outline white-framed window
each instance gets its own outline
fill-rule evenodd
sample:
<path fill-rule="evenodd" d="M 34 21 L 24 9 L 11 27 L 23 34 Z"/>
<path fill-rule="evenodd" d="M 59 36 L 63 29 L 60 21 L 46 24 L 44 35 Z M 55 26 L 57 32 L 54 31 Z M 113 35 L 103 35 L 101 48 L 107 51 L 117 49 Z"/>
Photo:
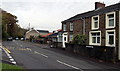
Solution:
<path fill-rule="evenodd" d="M 106 46 L 113 46 L 114 48 L 115 44 L 115 30 L 106 30 Z"/>
<path fill-rule="evenodd" d="M 63 31 L 66 31 L 66 24 L 63 24 Z"/>
<path fill-rule="evenodd" d="M 69 39 L 69 41 L 72 41 L 73 39 L 73 34 L 70 34 Z"/>
<path fill-rule="evenodd" d="M 99 15 L 95 16 L 93 16 L 92 19 L 92 29 L 99 29 Z"/>
<path fill-rule="evenodd" d="M 106 28 L 114 28 L 115 26 L 115 12 L 109 12 L 111 13 L 106 13 Z"/>
<path fill-rule="evenodd" d="M 73 31 L 73 23 L 70 23 L 70 31 Z"/>
<path fill-rule="evenodd" d="M 92 45 L 101 45 L 101 31 L 90 31 L 89 34 L 89 44 Z"/>

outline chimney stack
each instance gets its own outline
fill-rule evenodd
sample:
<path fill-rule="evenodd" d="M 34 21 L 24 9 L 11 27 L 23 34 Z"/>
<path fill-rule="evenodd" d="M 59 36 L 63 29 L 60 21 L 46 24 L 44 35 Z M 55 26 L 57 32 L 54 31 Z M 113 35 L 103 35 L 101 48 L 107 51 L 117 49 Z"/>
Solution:
<path fill-rule="evenodd" d="M 95 9 L 102 8 L 106 7 L 105 6 L 105 4 L 100 2 L 95 2 Z"/>

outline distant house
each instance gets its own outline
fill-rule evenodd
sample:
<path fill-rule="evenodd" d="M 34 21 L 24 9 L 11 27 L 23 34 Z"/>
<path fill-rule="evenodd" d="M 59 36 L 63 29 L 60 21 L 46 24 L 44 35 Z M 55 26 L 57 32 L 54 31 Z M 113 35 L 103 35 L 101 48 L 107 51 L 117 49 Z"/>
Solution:
<path fill-rule="evenodd" d="M 57 30 L 58 32 L 57 38 L 57 42 L 61 43 L 62 41 L 62 36 L 63 32 L 62 29 Z"/>
<path fill-rule="evenodd" d="M 50 43 L 50 39 L 49 41 L 48 36 L 54 33 L 49 33 L 45 35 L 43 35 L 42 34 L 41 39 L 43 43 Z"/>
<path fill-rule="evenodd" d="M 54 31 L 54 33 L 48 36 L 49 40 L 51 40 L 53 42 L 57 42 L 57 34 L 59 33 L 55 33 Z"/>
<path fill-rule="evenodd" d="M 38 37 L 40 34 L 38 31 L 34 29 L 29 29 L 31 30 L 27 31 L 25 35 L 26 39 L 29 39 L 30 37 L 31 36 Z"/>
<path fill-rule="evenodd" d="M 35 38 L 39 36 L 40 34 L 42 36 L 48 34 L 50 32 L 46 30 L 41 30 L 29 29 L 31 30 L 27 31 L 25 37 L 26 35 L 26 39 L 29 39 L 31 37 L 29 36 L 34 36 Z"/>
<path fill-rule="evenodd" d="M 47 37 L 50 42 L 53 46 L 54 47 L 62 47 L 62 29 L 58 29 L 58 30 L 53 31 L 53 33 L 52 33 L 48 36 Z"/>
<path fill-rule="evenodd" d="M 46 35 L 50 32 L 47 30 L 37 30 L 40 34 L 41 36 Z"/>
<path fill-rule="evenodd" d="M 62 37 L 61 39 L 60 33 L 62 30 L 63 29 L 59 29 L 54 31 L 52 31 L 54 32 L 47 37 L 53 42 L 62 42 Z"/>

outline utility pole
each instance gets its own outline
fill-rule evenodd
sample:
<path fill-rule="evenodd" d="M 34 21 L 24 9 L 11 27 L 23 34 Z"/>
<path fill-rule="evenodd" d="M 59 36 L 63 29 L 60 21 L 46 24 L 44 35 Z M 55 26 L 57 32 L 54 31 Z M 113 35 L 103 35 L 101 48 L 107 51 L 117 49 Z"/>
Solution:
<path fill-rule="evenodd" d="M 30 30 L 30 24 L 29 22 L 29 26 L 28 30 Z"/>

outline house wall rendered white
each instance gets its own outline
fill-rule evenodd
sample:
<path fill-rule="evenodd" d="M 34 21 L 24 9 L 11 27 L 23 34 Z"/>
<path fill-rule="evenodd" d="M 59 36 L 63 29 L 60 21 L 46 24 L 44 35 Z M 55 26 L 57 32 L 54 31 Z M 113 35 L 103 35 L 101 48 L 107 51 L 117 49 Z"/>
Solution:
<path fill-rule="evenodd" d="M 29 37 L 32 36 L 36 37 L 40 35 L 39 32 L 38 32 L 34 30 L 29 30 L 31 31 L 26 32 L 26 39 L 27 39 L 31 38 Z"/>

